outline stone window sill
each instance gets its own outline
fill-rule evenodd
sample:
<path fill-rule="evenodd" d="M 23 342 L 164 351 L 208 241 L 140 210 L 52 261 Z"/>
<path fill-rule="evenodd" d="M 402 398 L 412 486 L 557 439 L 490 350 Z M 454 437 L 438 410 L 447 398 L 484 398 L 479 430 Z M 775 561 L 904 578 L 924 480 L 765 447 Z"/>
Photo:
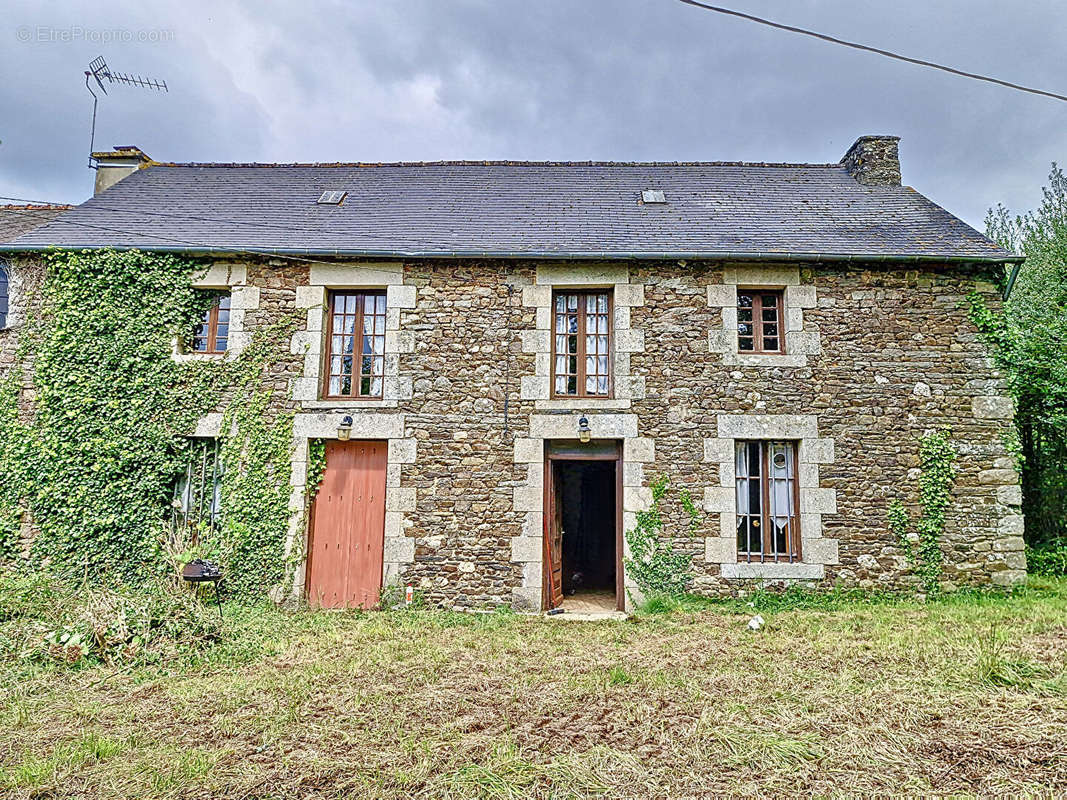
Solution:
<path fill-rule="evenodd" d="M 575 411 L 584 410 L 606 410 L 627 409 L 631 407 L 631 399 L 614 399 L 580 398 L 561 398 L 535 401 L 535 410 L 571 410 Z"/>
<path fill-rule="evenodd" d="M 324 400 L 312 400 L 302 401 L 301 406 L 306 409 L 326 410 L 343 409 L 348 410 L 394 408 L 398 407 L 400 401 L 393 399 L 355 400 L 351 399 L 328 399 Z"/>
<path fill-rule="evenodd" d="M 823 564 L 769 562 L 757 563 L 736 562 L 721 564 L 721 576 L 726 579 L 820 579 L 825 576 L 825 568 Z"/>

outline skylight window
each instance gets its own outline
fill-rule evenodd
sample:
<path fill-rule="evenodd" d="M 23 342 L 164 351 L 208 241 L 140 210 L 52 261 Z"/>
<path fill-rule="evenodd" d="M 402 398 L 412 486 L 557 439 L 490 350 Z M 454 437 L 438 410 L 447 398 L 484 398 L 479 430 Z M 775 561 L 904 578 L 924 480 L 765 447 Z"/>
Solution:
<path fill-rule="evenodd" d="M 324 191 L 317 201 L 318 204 L 325 204 L 340 205 L 348 193 L 345 191 Z"/>
<path fill-rule="evenodd" d="M 646 204 L 662 204 L 666 203 L 664 192 L 661 190 L 643 190 L 641 194 L 642 202 Z"/>

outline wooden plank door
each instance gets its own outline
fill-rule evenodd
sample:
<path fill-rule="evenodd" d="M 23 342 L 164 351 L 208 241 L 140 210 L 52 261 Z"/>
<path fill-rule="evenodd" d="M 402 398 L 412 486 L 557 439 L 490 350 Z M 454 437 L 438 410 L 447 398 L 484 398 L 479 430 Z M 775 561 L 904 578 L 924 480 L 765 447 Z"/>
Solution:
<path fill-rule="evenodd" d="M 307 576 L 309 605 L 326 608 L 373 608 L 379 601 L 382 582 L 387 454 L 387 441 L 328 441 L 326 445 L 326 469 L 312 509 Z"/>
<path fill-rule="evenodd" d="M 549 512 L 546 516 L 545 543 L 544 588 L 546 609 L 557 608 L 563 601 L 562 582 L 562 541 L 563 533 L 561 505 L 559 499 L 555 465 L 550 459 L 548 470 L 548 496 Z"/>

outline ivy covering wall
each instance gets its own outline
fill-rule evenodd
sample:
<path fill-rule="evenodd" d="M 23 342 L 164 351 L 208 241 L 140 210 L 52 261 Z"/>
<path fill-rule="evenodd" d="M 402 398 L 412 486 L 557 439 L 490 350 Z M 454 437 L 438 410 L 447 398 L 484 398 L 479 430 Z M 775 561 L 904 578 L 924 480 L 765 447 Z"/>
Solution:
<path fill-rule="evenodd" d="M 172 569 L 173 542 L 168 542 L 171 502 L 176 478 L 185 466 L 188 438 L 202 414 L 224 411 L 220 453 L 223 464 L 221 525 L 198 533 L 198 545 L 222 561 L 230 589 L 245 594 L 264 593 L 284 576 L 283 548 L 287 529 L 292 418 L 269 418 L 269 389 L 262 388 L 273 358 L 287 350 L 277 342 L 295 327 L 295 317 L 256 332 L 251 345 L 237 358 L 180 363 L 172 357 L 175 338 L 188 336 L 214 297 L 193 287 L 193 279 L 206 265 L 188 259 L 138 251 L 54 252 L 45 257 L 45 273 L 27 301 L 31 311 L 20 334 L 18 362 L 0 381 L 0 553 L 5 560 L 26 559 L 30 565 L 93 580 L 140 580 Z M 18 399 L 27 374 L 30 386 L 21 415 Z M 28 547 L 23 539 L 28 521 L 33 534 Z"/>

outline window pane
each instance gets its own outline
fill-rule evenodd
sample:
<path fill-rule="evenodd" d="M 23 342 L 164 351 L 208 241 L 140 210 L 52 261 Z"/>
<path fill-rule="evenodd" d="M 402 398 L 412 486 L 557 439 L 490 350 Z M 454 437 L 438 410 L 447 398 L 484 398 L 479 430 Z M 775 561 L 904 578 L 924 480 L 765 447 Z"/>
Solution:
<path fill-rule="evenodd" d="M 365 295 L 363 298 L 363 305 L 364 313 L 370 315 L 374 315 L 376 304 L 376 297 L 373 295 Z"/>
<path fill-rule="evenodd" d="M 335 396 L 341 394 L 341 379 L 335 375 L 329 379 L 329 394 Z"/>
<path fill-rule="evenodd" d="M 567 355 L 556 355 L 555 370 L 557 374 L 565 374 L 567 371 Z"/>
<path fill-rule="evenodd" d="M 772 336 L 776 337 L 778 334 L 778 328 L 777 324 L 765 324 L 763 327 L 763 332 L 765 336 Z"/>
<path fill-rule="evenodd" d="M 364 396 L 369 395 L 371 388 L 371 377 L 362 377 L 360 383 L 360 388 L 359 393 Z"/>
<path fill-rule="evenodd" d="M 6 327 L 9 307 L 9 278 L 7 266 L 0 265 L 0 328 Z"/>
<path fill-rule="evenodd" d="M 556 335 L 556 353 L 563 353 L 567 351 L 566 339 L 566 335 Z"/>
<path fill-rule="evenodd" d="M 778 338 L 764 338 L 764 342 L 763 349 L 769 351 L 778 351 Z"/>
<path fill-rule="evenodd" d="M 340 375 L 342 368 L 342 360 L 341 356 L 331 356 L 330 373 L 332 375 Z"/>
<path fill-rule="evenodd" d="M 354 336 L 344 336 L 342 339 L 342 347 L 339 351 L 343 354 L 352 354 L 354 351 L 354 343 L 355 339 Z"/>
<path fill-rule="evenodd" d="M 768 308 L 774 308 L 777 304 L 777 299 L 778 299 L 776 294 L 765 294 L 761 296 L 761 303 L 763 307 Z"/>
<path fill-rule="evenodd" d="M 753 304 L 753 299 L 751 295 L 738 293 L 738 304 L 739 308 L 751 308 Z"/>
<path fill-rule="evenodd" d="M 737 317 L 739 322 L 752 322 L 752 313 L 753 313 L 751 308 L 739 308 L 737 312 Z"/>
<path fill-rule="evenodd" d="M 385 317 L 379 316 L 375 318 L 375 322 L 374 333 L 377 335 L 384 335 L 385 331 Z"/>
<path fill-rule="evenodd" d="M 358 307 L 358 295 L 344 295 L 344 307 L 345 313 L 352 314 L 356 314 Z"/>
<path fill-rule="evenodd" d="M 738 346 L 740 350 L 746 351 L 750 351 L 754 350 L 753 338 L 739 338 Z"/>
<path fill-rule="evenodd" d="M 764 308 L 761 313 L 764 322 L 777 322 L 777 309 L 771 308 Z"/>
<path fill-rule="evenodd" d="M 555 394 L 565 394 L 567 390 L 567 377 L 562 374 L 557 374 L 555 381 Z"/>
<path fill-rule="evenodd" d="M 596 394 L 596 377 L 586 376 L 586 388 L 585 390 L 587 394 Z"/>
<path fill-rule="evenodd" d="M 350 373 L 341 378 L 339 394 L 347 396 L 352 394 L 352 379 Z"/>
<path fill-rule="evenodd" d="M 598 378 L 598 393 L 602 395 L 608 395 L 608 380 L 606 376 L 602 376 Z"/>
<path fill-rule="evenodd" d="M 564 295 L 558 295 L 556 298 L 555 307 L 557 312 L 561 312 L 565 311 L 566 305 L 566 299 Z"/>
<path fill-rule="evenodd" d="M 602 375 L 607 375 L 608 370 L 608 366 L 607 364 L 608 360 L 607 356 L 598 356 L 598 367 L 597 372 Z"/>
<path fill-rule="evenodd" d="M 376 309 L 376 313 L 383 316 L 386 312 L 386 308 L 387 298 L 385 294 L 381 294 L 377 296 Z"/>
<path fill-rule="evenodd" d="M 570 376 L 567 380 L 567 389 L 566 394 L 577 394 L 577 376 Z"/>
<path fill-rule="evenodd" d="M 382 396 L 383 378 L 379 377 L 373 377 L 370 381 L 370 396 Z"/>
<path fill-rule="evenodd" d="M 566 295 L 567 303 L 567 309 L 572 312 L 578 310 L 578 295 Z"/>

